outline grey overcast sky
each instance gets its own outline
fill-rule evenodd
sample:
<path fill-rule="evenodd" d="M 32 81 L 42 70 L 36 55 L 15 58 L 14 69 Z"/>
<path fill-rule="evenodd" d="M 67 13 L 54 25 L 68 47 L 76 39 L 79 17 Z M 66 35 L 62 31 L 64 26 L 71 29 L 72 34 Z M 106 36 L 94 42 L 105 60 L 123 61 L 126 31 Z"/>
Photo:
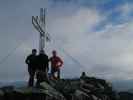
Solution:
<path fill-rule="evenodd" d="M 51 56 L 50 52 L 54 49 L 56 49 L 61 57 L 64 59 L 64 65 L 62 69 L 62 77 L 78 77 L 82 71 L 86 71 L 89 76 L 94 76 L 111 80 L 129 80 L 133 79 L 133 19 L 132 21 L 133 13 L 133 4 L 132 0 L 46 0 L 0 0 L 0 46 L 1 44 L 0 53 L 0 62 L 1 60 L 0 69 L 0 81 L 6 81 L 27 80 L 28 76 L 27 67 L 24 61 L 26 56 L 30 53 L 32 48 L 38 48 L 38 33 L 32 25 L 31 20 L 32 16 L 39 15 L 40 8 L 47 8 L 47 14 L 46 18 L 47 26 L 47 31 L 50 33 L 52 40 L 49 44 L 48 42 L 46 52 Z M 6 60 L 5 57 L 9 54 L 11 54 Z"/>

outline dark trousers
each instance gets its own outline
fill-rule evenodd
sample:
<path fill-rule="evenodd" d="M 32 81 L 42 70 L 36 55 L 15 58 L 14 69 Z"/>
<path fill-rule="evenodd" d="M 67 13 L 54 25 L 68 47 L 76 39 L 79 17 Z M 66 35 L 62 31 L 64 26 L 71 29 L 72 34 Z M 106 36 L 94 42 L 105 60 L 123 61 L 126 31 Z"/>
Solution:
<path fill-rule="evenodd" d="M 29 77 L 28 86 L 33 86 L 34 84 L 34 79 L 36 70 L 32 68 L 30 66 L 28 67 Z"/>
<path fill-rule="evenodd" d="M 58 68 L 51 68 L 51 74 L 52 78 L 56 78 L 55 75 L 56 71 L 57 73 L 57 78 L 60 79 L 60 69 Z"/>
<path fill-rule="evenodd" d="M 36 85 L 37 87 L 40 86 L 40 83 L 45 81 L 45 82 L 49 83 L 48 75 L 47 74 L 47 70 L 42 71 L 44 70 L 37 70 L 36 74 L 37 80 Z"/>

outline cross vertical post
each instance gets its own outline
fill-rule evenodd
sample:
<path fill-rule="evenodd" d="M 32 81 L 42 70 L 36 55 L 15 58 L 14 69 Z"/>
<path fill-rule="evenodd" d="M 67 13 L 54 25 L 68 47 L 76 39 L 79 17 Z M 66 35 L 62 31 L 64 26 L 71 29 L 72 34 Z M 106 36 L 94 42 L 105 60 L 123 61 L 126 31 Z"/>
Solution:
<path fill-rule="evenodd" d="M 45 15 L 46 9 L 44 8 L 40 8 L 40 16 L 32 16 L 32 23 L 34 27 L 39 33 L 39 51 L 44 50 L 46 46 L 46 42 L 50 40 L 49 35 L 46 31 L 46 18 L 45 20 L 46 16 L 46 13 Z"/>
<path fill-rule="evenodd" d="M 43 32 L 40 33 L 40 40 L 39 47 L 39 51 L 43 50 L 45 47 L 45 35 L 46 37 L 45 33 L 46 34 L 45 21 L 45 9 L 41 8 L 40 9 L 40 24 L 42 28 Z"/>

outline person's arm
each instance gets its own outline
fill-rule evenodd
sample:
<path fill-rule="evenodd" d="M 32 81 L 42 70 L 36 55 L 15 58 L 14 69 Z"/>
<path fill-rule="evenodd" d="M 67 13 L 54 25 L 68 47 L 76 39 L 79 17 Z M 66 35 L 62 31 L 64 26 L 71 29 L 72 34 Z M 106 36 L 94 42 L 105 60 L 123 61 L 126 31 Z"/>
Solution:
<path fill-rule="evenodd" d="M 30 56 L 28 56 L 25 61 L 26 64 L 30 64 L 29 63 Z"/>
<path fill-rule="evenodd" d="M 48 62 L 51 62 L 52 58 L 51 56 L 48 60 Z"/>
<path fill-rule="evenodd" d="M 63 64 L 63 62 L 61 58 L 59 57 L 58 57 L 60 65 L 59 63 L 59 66 L 60 68 Z"/>
<path fill-rule="evenodd" d="M 46 68 L 47 66 L 47 71 L 49 71 L 49 60 L 47 55 L 47 63 Z"/>

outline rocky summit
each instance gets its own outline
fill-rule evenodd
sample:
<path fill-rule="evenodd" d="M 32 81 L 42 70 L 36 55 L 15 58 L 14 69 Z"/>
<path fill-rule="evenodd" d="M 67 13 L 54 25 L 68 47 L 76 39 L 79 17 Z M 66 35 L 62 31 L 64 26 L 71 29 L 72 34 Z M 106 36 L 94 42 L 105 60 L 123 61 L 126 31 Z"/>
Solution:
<path fill-rule="evenodd" d="M 50 80 L 49 83 L 45 82 L 44 82 L 39 85 L 41 86 L 37 88 L 35 87 L 26 87 L 16 88 L 11 86 L 3 87 L 0 90 L 0 100 L 117 100 L 115 92 L 112 89 L 112 88 L 111 84 L 102 79 L 99 79 L 91 77 L 82 77 L 78 79 L 66 79 L 54 80 Z"/>

